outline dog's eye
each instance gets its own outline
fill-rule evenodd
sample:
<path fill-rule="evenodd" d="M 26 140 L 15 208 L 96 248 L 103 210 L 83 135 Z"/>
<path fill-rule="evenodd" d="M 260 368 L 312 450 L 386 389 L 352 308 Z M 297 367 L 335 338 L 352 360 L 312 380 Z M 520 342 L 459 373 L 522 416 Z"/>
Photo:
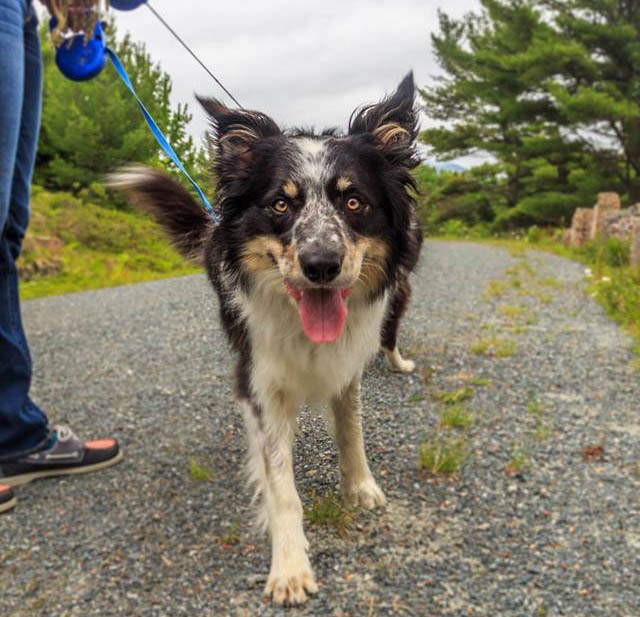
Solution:
<path fill-rule="evenodd" d="M 289 207 L 288 203 L 285 200 L 281 199 L 277 199 L 272 205 L 272 209 L 279 214 L 283 214 L 286 213 Z"/>
<path fill-rule="evenodd" d="M 363 206 L 362 202 L 357 198 L 356 197 L 352 197 L 347 200 L 346 205 L 347 209 L 350 211 L 355 212 L 360 210 Z"/>

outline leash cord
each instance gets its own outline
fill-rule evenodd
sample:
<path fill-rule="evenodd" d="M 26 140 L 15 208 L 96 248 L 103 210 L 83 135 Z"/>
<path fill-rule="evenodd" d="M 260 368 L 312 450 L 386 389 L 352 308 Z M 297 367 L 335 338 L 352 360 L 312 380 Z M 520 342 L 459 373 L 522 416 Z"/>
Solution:
<path fill-rule="evenodd" d="M 176 32 L 163 18 L 151 4 L 148 1 L 144 3 L 147 7 L 180 43 L 187 51 L 200 65 L 207 73 L 220 87 L 240 109 L 244 109 L 243 107 L 233 95 L 211 71 L 207 67 Z"/>
<path fill-rule="evenodd" d="M 152 133 L 160 146 L 167 155 L 190 182 L 198 194 L 203 204 L 205 209 L 215 224 L 219 224 L 219 218 L 213 209 L 209 201 L 200 187 L 197 183 L 186 170 L 180 159 L 168 141 L 166 137 L 157 125 L 137 94 L 127 73 L 117 56 L 110 48 L 106 48 L 106 53 L 110 58 L 116 71 L 127 88 L 134 97 Z"/>

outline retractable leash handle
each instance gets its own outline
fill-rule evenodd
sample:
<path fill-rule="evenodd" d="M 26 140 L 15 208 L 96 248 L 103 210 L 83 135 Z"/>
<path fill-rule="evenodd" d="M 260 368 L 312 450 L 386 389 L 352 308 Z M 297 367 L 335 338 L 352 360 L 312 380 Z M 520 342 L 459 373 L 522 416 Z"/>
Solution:
<path fill-rule="evenodd" d="M 197 193 L 205 209 L 215 224 L 219 224 L 219 219 L 201 188 L 186 170 L 180 159 L 138 96 L 132 83 L 123 66 L 115 53 L 106 46 L 101 23 L 97 21 L 93 37 L 85 44 L 83 33 L 74 34 L 69 41 L 62 44 L 56 51 L 56 63 L 58 67 L 65 76 L 75 81 L 85 81 L 91 79 L 99 74 L 105 66 L 107 56 L 109 57 L 117 73 L 127 88 L 134 97 L 154 137 L 164 152 L 189 181 Z M 112 0 L 111 5 L 129 6 L 128 10 L 135 8 L 147 0 L 117 0 L 114 4 Z M 55 17 L 50 20 L 50 29 L 55 28 L 56 22 Z"/>
<path fill-rule="evenodd" d="M 147 1 L 145 0 L 110 0 L 109 5 L 117 10 L 126 11 L 134 10 Z"/>

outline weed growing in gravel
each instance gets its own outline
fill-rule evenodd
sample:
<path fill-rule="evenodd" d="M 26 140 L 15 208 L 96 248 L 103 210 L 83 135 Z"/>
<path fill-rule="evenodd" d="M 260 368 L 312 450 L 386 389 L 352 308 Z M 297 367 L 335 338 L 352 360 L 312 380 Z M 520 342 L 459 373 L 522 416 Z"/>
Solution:
<path fill-rule="evenodd" d="M 469 381 L 470 384 L 479 387 L 488 387 L 492 385 L 492 381 L 490 379 L 479 377 L 472 377 Z"/>
<path fill-rule="evenodd" d="M 487 355 L 489 351 L 490 347 L 490 339 L 483 339 L 472 344 L 470 349 L 472 353 L 479 355 Z"/>
<path fill-rule="evenodd" d="M 535 296 L 541 304 L 545 305 L 549 305 L 553 300 L 553 296 L 547 293 L 543 292 L 538 292 Z"/>
<path fill-rule="evenodd" d="M 458 471 L 469 455 L 467 442 L 465 438 L 445 436 L 438 434 L 419 445 L 419 468 L 432 474 L 450 474 Z"/>
<path fill-rule="evenodd" d="M 421 402 L 421 401 L 425 400 L 425 396 L 421 394 L 416 394 L 409 397 L 408 402 L 411 403 Z"/>
<path fill-rule="evenodd" d="M 537 324 L 539 320 L 537 316 L 535 314 L 531 313 L 525 317 L 524 323 L 527 325 L 533 325 Z"/>
<path fill-rule="evenodd" d="M 562 284 L 559 280 L 554 277 L 546 277 L 541 280 L 540 283 L 545 286 L 554 289 L 561 289 L 563 285 Z"/>
<path fill-rule="evenodd" d="M 236 518 L 232 523 L 230 527 L 228 532 L 224 534 L 220 537 L 220 543 L 224 545 L 233 545 L 238 544 L 240 540 L 239 531 L 239 522 Z"/>
<path fill-rule="evenodd" d="M 311 525 L 315 525 L 333 528 L 339 536 L 343 538 L 347 536 L 350 530 L 353 520 L 353 513 L 343 505 L 336 493 L 330 493 L 326 495 L 319 496 L 314 493 L 311 496 L 311 503 L 304 508 L 304 519 Z"/>
<path fill-rule="evenodd" d="M 536 420 L 536 424 L 534 432 L 534 438 L 539 441 L 545 440 L 551 436 L 552 432 L 552 427 L 548 424 L 542 421 L 542 419 L 538 417 Z"/>
<path fill-rule="evenodd" d="M 520 278 L 511 278 L 510 281 L 510 285 L 514 288 L 521 288 L 522 286 L 522 282 Z"/>
<path fill-rule="evenodd" d="M 434 398 L 446 405 L 455 405 L 470 399 L 474 396 L 474 390 L 468 387 L 463 387 L 450 391 L 443 391 L 434 395 Z"/>
<path fill-rule="evenodd" d="M 505 473 L 512 475 L 519 473 L 525 470 L 529 467 L 528 457 L 528 451 L 523 445 L 515 445 L 512 450 L 512 457 L 511 459 L 505 468 Z"/>
<path fill-rule="evenodd" d="M 525 326 L 517 325 L 515 326 L 511 326 L 503 328 L 503 331 L 512 334 L 517 335 L 522 334 L 527 332 L 527 328 Z"/>
<path fill-rule="evenodd" d="M 513 356 L 517 350 L 517 346 L 515 342 L 508 340 L 503 339 L 497 340 L 494 344 L 494 355 L 501 358 Z"/>
<path fill-rule="evenodd" d="M 511 356 L 515 354 L 517 350 L 517 346 L 515 342 L 505 339 L 499 339 L 494 337 L 492 338 L 482 339 L 473 344 L 470 349 L 472 353 L 479 355 L 485 355 L 503 358 Z"/>
<path fill-rule="evenodd" d="M 493 280 L 488 282 L 486 290 L 484 294 L 486 298 L 497 298 L 503 295 L 505 291 L 506 287 L 505 282 L 497 280 Z"/>
<path fill-rule="evenodd" d="M 535 399 L 530 399 L 527 404 L 527 409 L 529 413 L 535 414 L 539 414 L 543 413 L 544 409 L 543 405 L 539 400 Z"/>
<path fill-rule="evenodd" d="M 525 307 L 520 306 L 508 305 L 502 305 L 498 307 L 498 311 L 503 315 L 510 318 L 514 319 L 521 316 L 525 312 Z"/>
<path fill-rule="evenodd" d="M 441 425 L 447 428 L 459 428 L 463 429 L 469 426 L 472 422 L 472 416 L 465 406 L 460 404 L 450 405 L 446 407 L 441 411 L 440 418 Z"/>
<path fill-rule="evenodd" d="M 192 458 L 189 464 L 189 474 L 192 480 L 197 481 L 209 481 L 212 479 L 213 475 L 212 471 L 207 467 L 200 464 L 194 459 Z"/>

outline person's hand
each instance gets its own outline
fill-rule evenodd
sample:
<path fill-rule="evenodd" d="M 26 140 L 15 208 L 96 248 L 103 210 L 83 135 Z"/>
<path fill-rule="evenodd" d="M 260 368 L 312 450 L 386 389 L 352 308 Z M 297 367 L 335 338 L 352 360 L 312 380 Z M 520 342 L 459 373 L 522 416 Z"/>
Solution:
<path fill-rule="evenodd" d="M 50 14 L 56 17 L 59 25 L 58 30 L 62 31 L 68 29 L 72 30 L 73 32 L 86 31 L 88 26 L 95 25 L 95 18 L 87 19 L 87 12 L 93 8 L 97 8 L 100 2 L 99 0 L 69 0 L 66 16 L 62 11 L 60 3 L 53 0 L 40 0 L 46 7 Z M 92 31 L 93 27 L 89 29 Z"/>

